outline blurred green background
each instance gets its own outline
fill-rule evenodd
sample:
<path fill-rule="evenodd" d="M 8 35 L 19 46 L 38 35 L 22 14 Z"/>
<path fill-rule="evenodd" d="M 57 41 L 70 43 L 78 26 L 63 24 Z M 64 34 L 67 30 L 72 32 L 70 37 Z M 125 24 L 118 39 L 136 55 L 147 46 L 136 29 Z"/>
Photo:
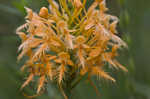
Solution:
<path fill-rule="evenodd" d="M 100 94 L 100 98 L 97 96 L 95 91 L 91 85 L 87 81 L 83 79 L 79 85 L 72 91 L 72 99 L 150 99 L 150 0 L 107 0 L 107 5 L 110 9 L 109 13 L 116 15 L 120 18 L 120 23 L 118 29 L 120 33 L 119 35 L 128 43 L 130 49 L 126 50 L 126 49 L 119 53 L 122 55 L 118 58 L 122 64 L 123 64 L 128 68 L 129 72 L 124 74 L 122 71 L 118 71 L 114 70 L 111 72 L 113 77 L 115 77 L 117 81 L 115 84 L 108 81 L 98 81 L 93 78 L 94 82 L 98 88 Z M 16 57 L 18 56 L 17 49 L 20 43 L 20 40 L 15 33 L 15 29 L 20 25 L 24 23 L 24 17 L 25 15 L 24 6 L 26 6 L 34 9 L 34 11 L 39 11 L 40 7 L 49 5 L 46 0 L 0 0 L 0 99 L 28 99 L 23 95 L 23 91 L 31 96 L 37 90 L 31 86 L 26 88 L 22 91 L 19 90 L 21 85 L 24 81 L 24 76 L 25 77 L 24 73 L 20 72 L 20 68 L 23 62 L 17 63 Z M 39 96 L 34 99 L 63 99 L 60 94 L 58 90 L 52 85 L 47 85 L 48 91 L 40 96 Z M 90 4 L 92 0 L 88 0 L 88 5 Z"/>

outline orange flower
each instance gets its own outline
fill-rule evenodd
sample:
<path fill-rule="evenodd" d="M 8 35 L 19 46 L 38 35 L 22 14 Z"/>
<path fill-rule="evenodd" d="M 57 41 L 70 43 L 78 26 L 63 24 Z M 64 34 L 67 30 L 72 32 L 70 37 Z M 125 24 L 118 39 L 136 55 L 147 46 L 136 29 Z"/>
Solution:
<path fill-rule="evenodd" d="M 108 66 L 104 63 L 109 63 L 113 67 L 117 69 L 121 69 L 127 72 L 127 69 L 118 62 L 115 58 L 120 54 L 116 51 L 122 47 L 127 47 L 126 43 L 122 40 L 116 34 L 117 32 L 116 27 L 118 22 L 118 18 L 106 13 L 108 9 L 105 4 L 105 0 L 95 0 L 87 10 L 86 12 L 85 8 L 86 0 L 83 0 L 83 5 L 80 0 L 69 1 L 72 3 L 72 8 L 69 9 L 66 0 L 60 0 L 61 7 L 53 0 L 48 0 L 50 4 L 49 13 L 47 8 L 43 7 L 40 10 L 39 14 L 35 13 L 30 8 L 26 8 L 28 14 L 26 17 L 26 23 L 18 28 L 16 31 L 23 43 L 19 47 L 20 54 L 18 57 L 19 61 L 23 56 L 27 56 L 28 58 L 22 69 L 23 70 L 27 69 L 29 73 L 29 76 L 21 88 L 23 88 L 30 83 L 35 76 L 39 77 L 39 84 L 37 89 L 37 93 L 39 93 L 47 81 L 53 81 L 57 82 L 61 90 L 64 84 L 72 84 L 78 77 L 87 74 L 89 78 L 94 75 L 99 78 L 103 78 L 115 82 L 115 80 L 103 70 L 103 67 Z M 66 83 L 69 79 L 70 83 Z M 98 11 L 97 6 L 99 6 L 99 10 Z M 81 8 L 80 10 L 77 8 Z"/>

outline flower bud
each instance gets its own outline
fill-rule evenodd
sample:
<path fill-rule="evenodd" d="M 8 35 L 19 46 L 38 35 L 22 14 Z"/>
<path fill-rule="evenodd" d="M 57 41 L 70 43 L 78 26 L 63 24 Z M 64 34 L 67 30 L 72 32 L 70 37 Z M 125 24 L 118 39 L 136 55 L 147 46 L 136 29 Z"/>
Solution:
<path fill-rule="evenodd" d="M 48 16 L 48 9 L 45 7 L 43 7 L 40 9 L 39 16 L 43 18 L 47 18 Z"/>

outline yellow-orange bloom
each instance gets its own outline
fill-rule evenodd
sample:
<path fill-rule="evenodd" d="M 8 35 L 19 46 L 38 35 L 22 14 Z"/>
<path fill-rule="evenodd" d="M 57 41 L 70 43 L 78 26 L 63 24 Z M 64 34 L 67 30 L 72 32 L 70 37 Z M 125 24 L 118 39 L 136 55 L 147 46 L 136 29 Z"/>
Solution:
<path fill-rule="evenodd" d="M 87 73 L 89 78 L 95 75 L 99 78 L 103 78 L 115 82 L 115 79 L 106 73 L 103 68 L 108 65 L 105 63 L 109 63 L 112 67 L 117 69 L 119 68 L 127 72 L 127 69 L 118 62 L 115 58 L 120 54 L 116 51 L 122 47 L 127 47 L 126 43 L 122 40 L 116 34 L 117 32 L 116 27 L 118 22 L 118 18 L 107 13 L 108 8 L 106 7 L 105 0 L 95 0 L 86 11 L 85 6 L 87 0 L 83 0 L 83 5 L 81 0 L 73 0 L 75 1 L 70 0 L 72 4 L 72 8 L 69 8 L 66 0 L 60 0 L 59 5 L 53 0 L 48 0 L 50 4 L 49 10 L 43 6 L 38 14 L 34 12 L 30 9 L 26 8 L 28 14 L 26 18 L 26 23 L 18 28 L 16 31 L 23 43 L 19 47 L 20 54 L 18 57 L 18 61 L 24 56 L 28 56 L 27 60 L 22 69 L 23 70 L 27 70 L 29 76 L 25 82 L 22 86 L 23 89 L 27 85 L 33 80 L 35 76 L 39 77 L 38 83 L 37 94 L 42 90 L 45 83 L 50 80 L 51 81 L 57 82 L 61 89 L 64 84 L 68 84 L 71 86 L 78 77 L 83 76 Z M 67 82 L 69 78 L 69 83 Z M 99 9 L 96 7 L 99 6 Z M 61 7 L 58 6 L 61 5 Z"/>

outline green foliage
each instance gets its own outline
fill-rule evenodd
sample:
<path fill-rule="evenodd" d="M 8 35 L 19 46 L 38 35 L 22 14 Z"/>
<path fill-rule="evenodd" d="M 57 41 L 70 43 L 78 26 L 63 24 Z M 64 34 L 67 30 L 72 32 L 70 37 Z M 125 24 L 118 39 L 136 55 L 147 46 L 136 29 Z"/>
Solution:
<path fill-rule="evenodd" d="M 29 5 L 29 1 L 31 0 L 16 0 L 12 2 L 13 5 L 24 15 L 25 15 L 25 11 L 24 6 L 28 6 Z"/>

